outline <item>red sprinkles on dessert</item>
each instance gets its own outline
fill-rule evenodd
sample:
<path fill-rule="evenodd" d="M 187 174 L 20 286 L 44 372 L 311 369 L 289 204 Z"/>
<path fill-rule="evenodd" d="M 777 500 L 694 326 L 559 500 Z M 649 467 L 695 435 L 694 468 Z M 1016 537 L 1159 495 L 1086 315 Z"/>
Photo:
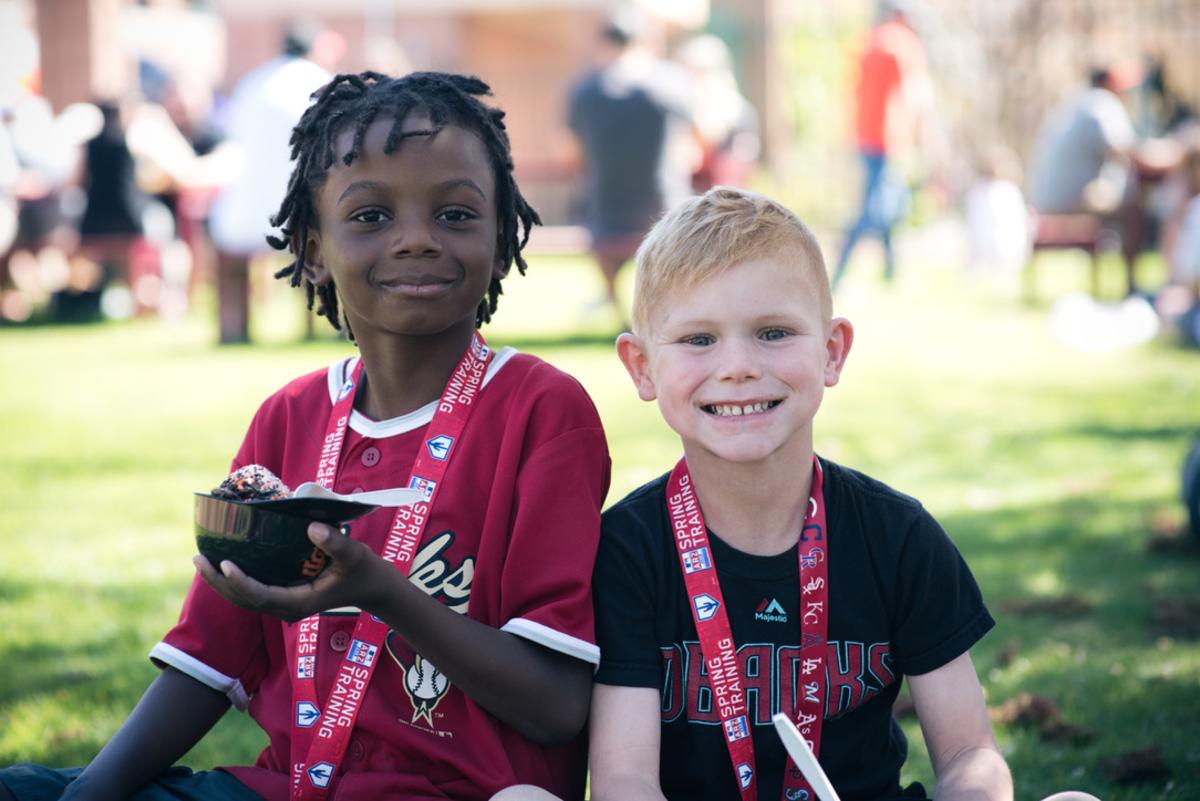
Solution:
<path fill-rule="evenodd" d="M 251 501 L 256 500 L 278 500 L 291 496 L 291 490 L 276 476 L 268 469 L 260 465 L 252 464 L 240 468 L 232 473 L 216 488 L 210 493 L 213 497 L 231 500 Z"/>

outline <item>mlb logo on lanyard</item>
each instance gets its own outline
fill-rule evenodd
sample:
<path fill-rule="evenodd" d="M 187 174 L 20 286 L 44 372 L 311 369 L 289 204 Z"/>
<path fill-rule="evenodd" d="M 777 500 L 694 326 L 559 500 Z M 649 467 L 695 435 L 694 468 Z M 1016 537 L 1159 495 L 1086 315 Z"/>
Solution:
<path fill-rule="evenodd" d="M 724 722 L 725 733 L 728 741 L 733 742 L 743 739 L 749 736 L 749 732 L 747 718 L 745 715 L 740 715 Z"/>
<path fill-rule="evenodd" d="M 748 764 L 744 762 L 738 764 L 735 769 L 738 777 L 740 788 L 744 789 L 750 786 L 753 776 L 753 768 Z"/>
<path fill-rule="evenodd" d="M 346 655 L 345 660 L 369 667 L 373 664 L 378 650 L 377 646 L 355 639 L 348 649 Z"/>
<path fill-rule="evenodd" d="M 685 573 L 689 574 L 712 568 L 712 561 L 707 547 L 701 547 L 693 550 L 687 551 L 682 555 L 682 563 Z"/>
<path fill-rule="evenodd" d="M 354 390 L 355 384 L 353 378 L 348 378 L 341 387 L 337 398 L 338 402 L 344 399 Z"/>

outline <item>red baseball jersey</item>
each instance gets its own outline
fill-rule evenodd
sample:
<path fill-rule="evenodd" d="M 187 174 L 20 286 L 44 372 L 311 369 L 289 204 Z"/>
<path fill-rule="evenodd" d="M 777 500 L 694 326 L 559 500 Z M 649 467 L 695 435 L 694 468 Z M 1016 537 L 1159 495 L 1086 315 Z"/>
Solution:
<path fill-rule="evenodd" d="M 425 591 L 463 615 L 595 665 L 600 657 L 594 638 L 590 581 L 598 540 L 600 510 L 608 487 L 610 463 L 600 421 L 590 398 L 574 379 L 538 359 L 506 348 L 495 354 L 480 395 L 444 479 L 409 577 Z M 585 739 L 560 747 L 539 746 L 509 728 L 456 688 L 438 669 L 391 631 L 333 787 L 335 798 L 482 799 L 513 783 L 533 783 L 567 799 L 583 797 L 586 765 Z M 287 799 L 293 719 L 292 678 L 296 626 L 229 605 L 197 576 L 188 593 L 178 623 L 151 652 L 151 659 L 176 668 L 226 694 L 262 726 L 270 740 L 253 767 L 228 767 L 232 774 L 266 799 Z M 292 487 L 315 478 L 324 426 L 337 393 L 355 364 L 352 358 L 294 381 L 262 403 L 233 465 L 264 464 Z M 345 493 L 406 486 L 418 448 L 438 447 L 424 438 L 437 402 L 398 418 L 376 422 L 355 411 L 351 417 L 334 490 Z M 323 612 L 316 674 L 319 697 L 326 700 L 359 610 L 345 609 Z M 380 550 L 395 511 L 384 507 L 351 523 L 351 536 Z"/>

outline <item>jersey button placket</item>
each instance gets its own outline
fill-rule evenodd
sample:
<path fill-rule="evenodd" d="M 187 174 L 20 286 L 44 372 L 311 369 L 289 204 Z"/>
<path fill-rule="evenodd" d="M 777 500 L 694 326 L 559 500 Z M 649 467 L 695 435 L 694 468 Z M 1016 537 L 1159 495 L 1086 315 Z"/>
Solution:
<path fill-rule="evenodd" d="M 360 457 L 361 463 L 366 467 L 370 468 L 376 466 L 381 461 L 381 454 L 380 449 L 374 446 L 370 446 L 363 451 Z"/>

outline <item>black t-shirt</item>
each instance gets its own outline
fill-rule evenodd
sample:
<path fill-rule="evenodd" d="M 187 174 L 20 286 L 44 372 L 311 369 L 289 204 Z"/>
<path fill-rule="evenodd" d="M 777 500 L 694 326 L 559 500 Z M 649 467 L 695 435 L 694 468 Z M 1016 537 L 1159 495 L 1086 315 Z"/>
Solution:
<path fill-rule="evenodd" d="M 904 675 L 930 672 L 965 652 L 994 625 L 971 573 L 952 542 L 920 503 L 863 474 L 822 459 L 828 532 L 829 588 L 826 708 L 819 759 L 843 801 L 876 801 L 901 795 L 899 772 L 907 753 L 906 739 L 890 713 Z M 660 782 L 669 801 L 738 798 L 738 792 L 700 650 L 665 506 L 666 475 L 636 490 L 605 513 L 594 582 L 597 634 L 602 659 L 595 680 L 610 685 L 658 688 L 662 694 Z M 800 679 L 799 573 L 796 547 L 778 556 L 757 556 L 736 550 L 710 531 L 712 550 L 743 675 L 757 765 L 758 795 L 762 801 L 779 801 L 786 755 L 770 721 L 776 711 L 792 712 Z"/>
<path fill-rule="evenodd" d="M 584 199 L 585 222 L 593 236 L 600 238 L 645 233 L 661 213 L 690 194 L 690 176 L 670 153 L 670 141 L 679 135 L 678 128 L 690 119 L 686 94 L 680 92 L 674 72 L 654 70 L 626 75 L 616 66 L 587 75 L 571 90 L 568 124 L 581 141 L 585 156 Z"/>

